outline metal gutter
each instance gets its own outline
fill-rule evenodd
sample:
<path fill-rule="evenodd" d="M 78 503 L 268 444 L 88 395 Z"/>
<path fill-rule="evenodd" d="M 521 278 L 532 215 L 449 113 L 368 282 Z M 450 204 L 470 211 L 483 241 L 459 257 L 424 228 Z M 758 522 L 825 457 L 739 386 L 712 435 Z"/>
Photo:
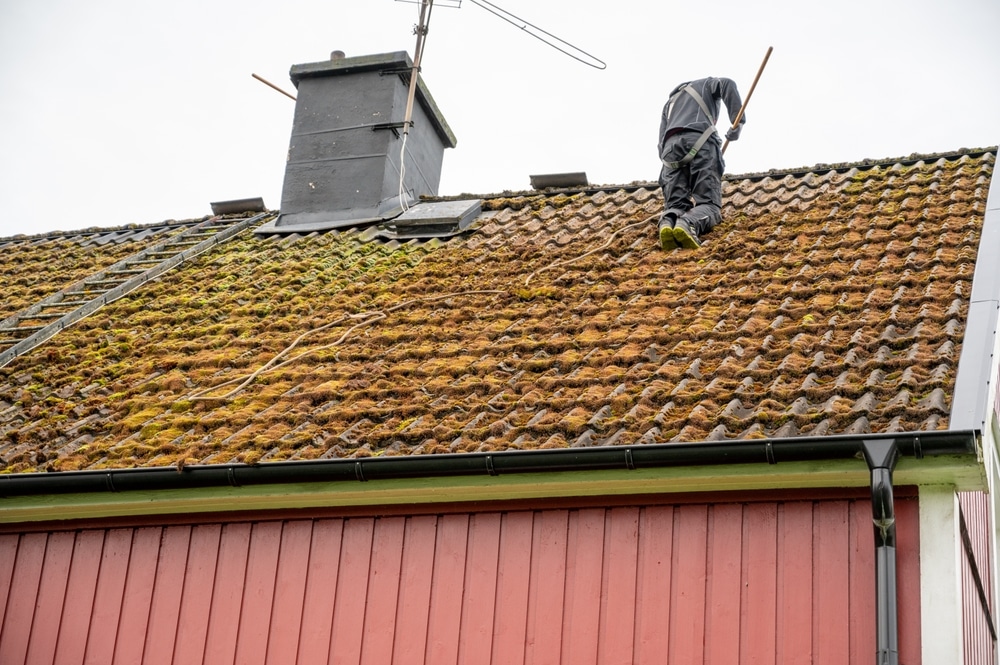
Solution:
<path fill-rule="evenodd" d="M 259 464 L 187 465 L 180 470 L 175 467 L 140 468 L 0 475 L 0 498 L 77 493 L 148 491 L 287 484 L 361 482 L 380 480 L 566 472 L 648 469 L 652 468 L 755 464 L 774 465 L 793 462 L 863 459 L 865 442 L 894 441 L 900 454 L 920 459 L 926 456 L 955 455 L 978 455 L 978 430 L 952 431 L 743 440 L 734 441 L 539 450 L 519 450 L 502 452 L 290 461 Z"/>

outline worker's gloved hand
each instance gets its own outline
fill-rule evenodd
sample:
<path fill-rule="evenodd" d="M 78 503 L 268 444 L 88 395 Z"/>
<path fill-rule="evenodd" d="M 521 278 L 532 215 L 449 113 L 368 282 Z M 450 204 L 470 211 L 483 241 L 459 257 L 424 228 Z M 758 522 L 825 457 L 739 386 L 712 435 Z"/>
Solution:
<path fill-rule="evenodd" d="M 730 141 L 735 141 L 739 138 L 743 125 L 742 123 L 735 127 L 731 127 L 726 134 L 726 139 Z"/>

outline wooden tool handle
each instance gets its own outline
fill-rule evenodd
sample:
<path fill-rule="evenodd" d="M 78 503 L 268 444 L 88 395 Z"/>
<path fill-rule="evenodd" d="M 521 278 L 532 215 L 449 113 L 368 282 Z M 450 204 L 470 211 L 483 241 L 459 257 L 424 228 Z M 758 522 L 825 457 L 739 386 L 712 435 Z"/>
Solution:
<path fill-rule="evenodd" d="M 736 128 L 739 124 L 756 86 L 772 52 L 773 48 L 769 46 L 752 84 L 731 128 Z M 728 139 L 723 143 L 722 152 L 724 154 L 730 142 Z"/>

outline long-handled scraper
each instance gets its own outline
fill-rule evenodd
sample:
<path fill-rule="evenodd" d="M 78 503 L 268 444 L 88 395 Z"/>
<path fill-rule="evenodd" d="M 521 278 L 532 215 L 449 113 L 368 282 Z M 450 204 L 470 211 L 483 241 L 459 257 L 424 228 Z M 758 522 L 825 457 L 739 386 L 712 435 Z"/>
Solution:
<path fill-rule="evenodd" d="M 746 108 L 748 104 L 756 86 L 772 52 L 773 47 L 768 47 L 766 54 L 753 81 L 753 82 L 732 126 L 734 128 L 738 126 L 744 114 Z M 722 153 L 724 154 L 730 142 L 727 138 L 722 147 Z"/>

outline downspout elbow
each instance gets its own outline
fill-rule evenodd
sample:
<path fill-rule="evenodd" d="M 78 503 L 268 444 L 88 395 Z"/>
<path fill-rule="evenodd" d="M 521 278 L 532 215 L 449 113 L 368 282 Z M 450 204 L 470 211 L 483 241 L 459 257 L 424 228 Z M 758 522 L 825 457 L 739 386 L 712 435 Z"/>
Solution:
<path fill-rule="evenodd" d="M 896 539 L 894 504 L 892 477 L 891 469 L 879 468 L 872 468 L 871 473 L 871 488 L 873 519 L 876 546 L 884 546 L 895 547 Z"/>
<path fill-rule="evenodd" d="M 879 440 L 865 440 L 862 444 L 864 456 L 871 474 L 871 488 L 873 519 L 875 529 L 876 545 L 895 546 L 895 521 L 892 474 L 899 457 L 898 447 L 894 439 L 881 439 Z"/>
<path fill-rule="evenodd" d="M 875 547 L 876 607 L 876 633 L 877 649 L 876 662 L 880 665 L 898 665 L 898 605 L 896 575 L 896 537 L 892 477 L 892 473 L 899 457 L 898 447 L 895 439 L 863 440 L 862 449 L 871 474 L 871 489 Z"/>

